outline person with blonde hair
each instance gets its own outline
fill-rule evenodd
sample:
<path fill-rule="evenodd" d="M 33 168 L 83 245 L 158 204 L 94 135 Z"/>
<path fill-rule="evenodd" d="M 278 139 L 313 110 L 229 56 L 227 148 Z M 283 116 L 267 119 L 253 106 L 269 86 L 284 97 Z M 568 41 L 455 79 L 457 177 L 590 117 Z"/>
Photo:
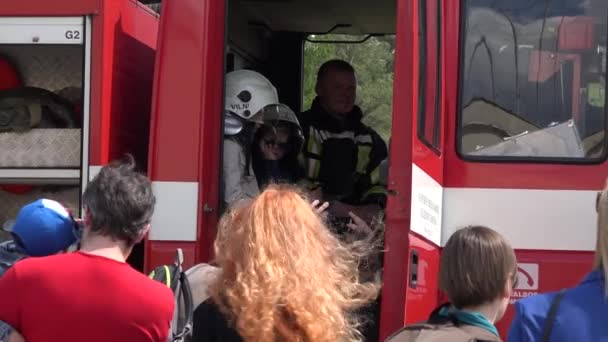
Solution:
<path fill-rule="evenodd" d="M 357 309 L 374 300 L 378 294 L 379 287 L 376 283 L 359 281 L 358 264 L 365 248 L 345 244 L 331 233 L 312 204 L 291 185 L 271 185 L 254 199 L 233 208 L 220 222 L 215 242 L 215 261 L 222 271 L 210 287 L 210 298 L 197 307 L 194 314 L 193 341 L 305 341 L 325 342 L 362 340 L 358 328 L 361 322 L 355 313 Z"/>
<path fill-rule="evenodd" d="M 551 342 L 566 341 L 608 341 L 608 326 L 605 322 L 605 318 L 608 313 L 608 287 L 605 280 L 608 275 L 608 180 L 606 186 L 596 197 L 597 227 L 597 235 L 594 267 L 592 271 L 585 276 L 581 283 L 574 287 L 556 292 L 537 295 L 520 300 L 515 303 L 516 313 L 508 334 L 508 341 L 518 342 L 535 341 Z"/>

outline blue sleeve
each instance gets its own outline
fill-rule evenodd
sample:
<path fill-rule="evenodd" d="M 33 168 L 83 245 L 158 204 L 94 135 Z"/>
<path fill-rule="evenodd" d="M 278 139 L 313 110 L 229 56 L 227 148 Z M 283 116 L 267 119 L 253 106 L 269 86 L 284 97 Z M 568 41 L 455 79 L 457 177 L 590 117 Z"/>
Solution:
<path fill-rule="evenodd" d="M 517 309 L 516 308 L 516 313 L 514 318 L 511 324 L 509 331 L 508 330 L 507 342 L 511 342 L 524 341 L 523 337 L 525 333 L 524 330 L 522 323 L 522 318 L 519 310 Z"/>
<path fill-rule="evenodd" d="M 538 341 L 540 337 L 539 323 L 532 319 L 527 314 L 525 305 L 521 303 L 516 302 L 514 306 L 515 310 L 515 314 L 508 333 L 507 342 L 531 342 Z"/>

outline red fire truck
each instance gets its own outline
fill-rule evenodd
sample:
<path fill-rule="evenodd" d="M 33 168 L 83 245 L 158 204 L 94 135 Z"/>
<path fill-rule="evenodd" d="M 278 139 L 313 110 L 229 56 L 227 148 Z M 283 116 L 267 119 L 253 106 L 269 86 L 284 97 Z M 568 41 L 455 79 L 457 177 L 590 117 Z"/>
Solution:
<path fill-rule="evenodd" d="M 63 114 L 69 113 L 71 125 L 34 125 L 24 132 L 11 130 L 4 115 L 0 137 L 0 225 L 14 218 L 21 206 L 39 197 L 53 198 L 63 203 L 75 213 L 79 213 L 81 193 L 85 184 L 103 165 L 127 152 L 132 153 L 145 170 L 147 159 L 152 88 L 159 19 L 158 14 L 136 1 L 70 0 L 45 1 L 35 0 L 8 0 L 0 5 L 0 88 L 7 88 L 7 71 L 15 75 L 12 86 L 36 87 L 60 96 L 74 107 Z M 41 110 L 43 124 L 49 108 L 44 97 L 37 97 L 35 91 L 26 102 Z M 143 247 L 138 260 L 133 260 L 135 264 L 143 264 Z"/>
<path fill-rule="evenodd" d="M 145 269 L 170 261 L 177 246 L 184 249 L 189 264 L 210 260 L 219 210 L 219 191 L 224 73 L 233 69 L 252 68 L 265 73 L 278 88 L 281 100 L 295 110 L 302 109 L 303 42 L 309 35 L 329 32 L 362 35 L 396 34 L 392 132 L 386 216 L 386 248 L 381 317 L 382 339 L 405 323 L 423 320 L 442 299 L 437 283 L 440 249 L 454 230 L 469 224 L 488 225 L 506 236 L 517 250 L 520 282 L 513 299 L 573 285 L 590 269 L 595 242 L 595 192 L 602 187 L 607 171 L 605 79 L 608 5 L 604 0 L 461 0 L 457 1 L 419 0 L 166 0 L 161 3 L 160 24 L 156 46 L 156 17 L 133 1 L 54 1 L 18 0 L 0 9 L 0 23 L 42 17 L 73 17 L 62 24 L 82 27 L 81 58 L 83 67 L 84 119 L 79 165 L 40 178 L 63 182 L 68 169 L 76 186 L 83 185 L 98 166 L 126 151 L 147 150 L 149 173 L 159 200 L 144 253 Z M 23 182 L 24 176 L 39 169 L 1 168 L 2 180 Z M 0 51 L 14 47 L 5 32 L 19 32 L 23 26 L 9 30 L 0 27 Z M 154 83 L 149 122 L 145 99 L 152 74 Z M 121 74 L 120 64 L 139 71 Z M 154 73 L 149 61 L 156 48 Z M 501 324 L 501 334 L 509 323 L 508 316 Z M 137 58 L 120 51 L 137 51 Z"/>
<path fill-rule="evenodd" d="M 191 261 L 208 260 L 218 218 L 223 75 L 226 71 L 246 67 L 263 71 L 276 85 L 282 100 L 296 110 L 301 109 L 303 40 L 311 33 L 396 34 L 393 117 L 386 225 L 386 247 L 381 324 L 383 338 L 406 322 L 422 321 L 440 300 L 437 280 L 440 248 L 454 230 L 469 224 L 485 224 L 504 234 L 518 251 L 520 284 L 512 299 L 571 285 L 590 269 L 595 238 L 594 197 L 607 174 L 606 160 L 604 75 L 606 71 L 607 7 L 604 1 L 425 0 L 381 1 L 300 0 L 184 1 L 162 2 L 152 118 L 149 172 L 159 196 L 159 209 L 145 250 L 148 267 L 168 260 L 175 247 L 184 247 Z M 500 326 L 504 334 L 509 317 Z"/>

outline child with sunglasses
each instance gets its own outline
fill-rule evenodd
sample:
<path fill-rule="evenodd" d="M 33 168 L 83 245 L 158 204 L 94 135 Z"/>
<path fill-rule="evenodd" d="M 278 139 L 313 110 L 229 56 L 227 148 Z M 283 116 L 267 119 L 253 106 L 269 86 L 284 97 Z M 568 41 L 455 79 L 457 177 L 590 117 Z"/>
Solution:
<path fill-rule="evenodd" d="M 280 104 L 267 109 L 265 113 L 265 123 L 258 128 L 254 137 L 254 144 L 252 150 L 252 164 L 259 188 L 263 189 L 270 183 L 296 183 L 302 175 L 298 159 L 303 140 L 300 127 L 295 115 L 287 105 Z"/>

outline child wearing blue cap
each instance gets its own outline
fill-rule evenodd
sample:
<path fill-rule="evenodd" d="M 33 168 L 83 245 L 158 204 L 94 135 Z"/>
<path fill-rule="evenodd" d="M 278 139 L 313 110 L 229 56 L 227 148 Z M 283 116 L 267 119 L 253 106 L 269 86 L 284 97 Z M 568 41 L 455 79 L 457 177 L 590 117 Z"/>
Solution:
<path fill-rule="evenodd" d="M 10 229 L 13 239 L 0 244 L 0 276 L 17 261 L 29 256 L 46 256 L 55 254 L 65 251 L 76 242 L 79 230 L 78 225 L 67 209 L 57 202 L 49 199 L 40 199 L 23 207 L 18 214 L 14 223 Z M 12 329 L 6 323 L 0 322 L 0 341 L 4 341 Z"/>

